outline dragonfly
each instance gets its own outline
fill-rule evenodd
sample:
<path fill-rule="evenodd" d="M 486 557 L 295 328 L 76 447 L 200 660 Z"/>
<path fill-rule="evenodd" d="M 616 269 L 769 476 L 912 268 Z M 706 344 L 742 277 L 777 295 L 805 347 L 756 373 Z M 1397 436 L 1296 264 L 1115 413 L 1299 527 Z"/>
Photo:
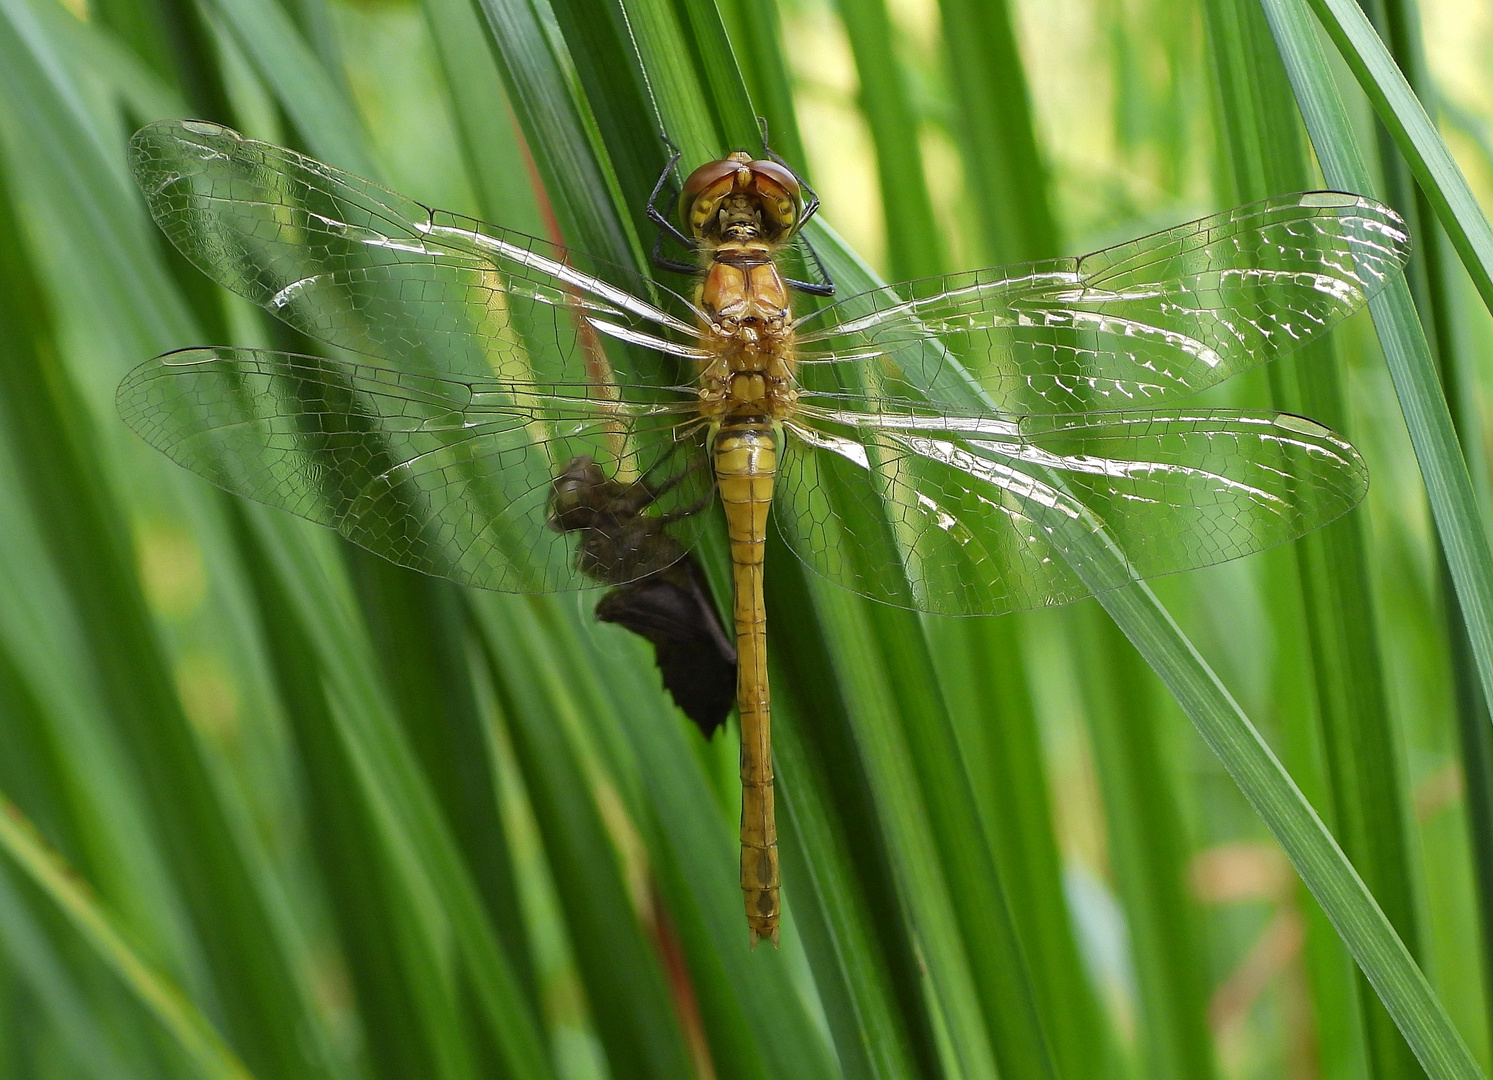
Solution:
<path fill-rule="evenodd" d="M 911 281 L 835 298 L 829 283 L 793 280 L 785 269 L 818 202 L 782 160 L 740 152 L 700 166 L 680 185 L 678 225 L 656 208 L 671 162 L 648 208 L 689 257 L 657 264 L 694 275 L 688 293 L 574 250 L 427 206 L 313 159 L 202 121 L 163 121 L 133 136 L 130 165 L 156 222 L 182 254 L 209 277 L 328 347 L 325 356 L 225 346 L 169 352 L 127 374 L 116 394 L 121 417 L 152 446 L 226 490 L 301 515 L 398 564 L 478 588 L 530 593 L 658 581 L 724 519 L 731 556 L 742 793 L 741 882 L 751 944 L 777 939 L 780 901 L 762 573 L 770 517 L 785 546 L 813 573 L 871 600 L 941 615 L 986 615 L 1064 603 L 1130 582 L 1233 559 L 1303 535 L 1353 509 L 1368 488 L 1364 461 L 1344 438 L 1303 416 L 1190 407 L 1180 400 L 1319 337 L 1366 302 L 1408 259 L 1409 234 L 1394 210 L 1355 194 L 1316 191 L 1273 198 L 1080 256 Z M 612 518 L 566 519 L 576 482 L 613 503 Z"/>

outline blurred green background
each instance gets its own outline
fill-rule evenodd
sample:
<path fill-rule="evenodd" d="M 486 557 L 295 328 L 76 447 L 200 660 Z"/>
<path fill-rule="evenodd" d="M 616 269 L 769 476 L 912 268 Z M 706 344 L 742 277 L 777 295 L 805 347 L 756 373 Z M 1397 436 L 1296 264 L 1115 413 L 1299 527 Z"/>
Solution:
<path fill-rule="evenodd" d="M 1093 602 L 995 620 L 941 620 L 888 611 L 808 579 L 780 545 L 770 557 L 769 598 L 787 916 L 781 949 L 748 951 L 735 878 L 736 748 L 731 730 L 706 745 L 663 695 L 646 645 L 589 617 L 594 598 L 477 595 L 394 568 L 310 525 L 227 497 L 146 449 L 114 416 L 113 389 L 126 370 L 158 352 L 203 342 L 289 345 L 282 330 L 200 278 L 158 236 L 124 167 L 129 133 L 159 116 L 203 116 L 300 149 L 438 206 L 633 262 L 646 242 L 638 203 L 663 161 L 659 116 L 693 164 L 752 139 L 754 113 L 821 192 L 832 262 L 889 280 L 1093 249 L 1261 196 L 1324 184 L 1296 100 L 1309 76 L 1346 104 L 1332 136 L 1361 150 L 1375 194 L 1407 214 L 1420 247 L 1409 278 L 1480 504 L 1487 508 L 1493 320 L 1336 47 L 1290 4 L 1129 0 L 0 0 L 0 794 L 0 1077 L 630 1078 L 634 1077 L 1378 1078 L 1475 1075 L 1490 1070 L 1493 874 L 1493 737 L 1411 438 L 1370 317 L 1358 315 L 1324 348 L 1231 381 L 1209 403 L 1308 411 L 1353 439 L 1374 476 L 1364 507 L 1301 544 L 1155 583 L 1177 661 L 1135 651 L 1136 623 Z M 1369 956 L 1369 974 L 1392 1001 L 1415 1001 L 1417 964 L 1442 1004 L 1386 1011 L 1285 853 L 1236 781 L 1247 760 L 1200 738 L 1234 714 L 1176 701 L 1178 673 L 1212 669 L 1351 857 L 1409 954 Z M 1483 207 L 1493 206 L 1493 7 L 1473 0 L 1366 4 Z M 1316 885 L 1357 889 L 1343 867 L 1317 863 Z"/>

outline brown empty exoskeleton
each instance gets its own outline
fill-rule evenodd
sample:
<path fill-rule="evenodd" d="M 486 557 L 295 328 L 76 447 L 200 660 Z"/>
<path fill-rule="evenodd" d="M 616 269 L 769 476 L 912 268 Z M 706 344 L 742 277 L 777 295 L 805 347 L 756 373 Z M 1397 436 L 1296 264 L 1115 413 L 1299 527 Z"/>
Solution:
<path fill-rule="evenodd" d="M 667 686 L 706 733 L 723 717 L 733 659 L 691 552 L 711 519 L 701 512 L 719 495 L 730 535 L 742 748 L 741 880 L 752 941 L 778 938 L 779 892 L 762 577 L 769 504 L 783 545 L 818 576 L 879 602 L 941 615 L 986 615 L 1068 602 L 1128 582 L 1232 559 L 1302 535 L 1354 507 L 1367 488 L 1366 468 L 1350 444 L 1314 422 L 1292 415 L 1171 406 L 1173 402 L 1315 338 L 1362 305 L 1405 262 L 1409 238 L 1393 210 L 1350 193 L 1308 192 L 1269 199 L 1078 257 L 874 287 L 795 314 L 792 292 L 831 296 L 829 285 L 790 280 L 779 267 L 818 202 L 785 164 L 738 153 L 696 169 L 680 188 L 680 228 L 655 207 L 678 156 L 656 184 L 647 212 L 660 229 L 654 264 L 691 276 L 692 297 L 572 249 L 426 206 L 322 163 L 203 121 L 161 121 L 134 135 L 130 165 L 155 220 L 184 255 L 215 280 L 336 351 L 326 357 L 230 347 L 185 348 L 140 365 L 118 387 L 120 415 L 151 444 L 226 489 L 306 517 L 399 564 L 475 587 L 527 594 L 607 586 L 599 613 L 652 639 Z M 690 252 L 688 261 L 663 257 L 665 235 Z"/>

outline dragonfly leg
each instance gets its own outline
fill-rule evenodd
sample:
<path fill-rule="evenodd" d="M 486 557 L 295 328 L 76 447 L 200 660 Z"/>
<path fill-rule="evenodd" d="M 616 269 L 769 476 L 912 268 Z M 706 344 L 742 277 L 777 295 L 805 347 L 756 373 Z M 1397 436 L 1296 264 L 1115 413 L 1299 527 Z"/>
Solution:
<path fill-rule="evenodd" d="M 694 503 L 682 508 L 660 515 L 656 520 L 663 524 L 669 524 L 675 521 L 684 519 L 701 512 L 708 508 L 715 499 L 715 492 L 713 484 L 711 490 Z"/>
<path fill-rule="evenodd" d="M 638 506 L 639 510 L 655 502 L 708 464 L 708 459 L 702 456 L 692 461 L 682 470 L 657 484 L 650 482 L 649 477 L 676 454 L 681 443 L 676 443 L 670 450 L 655 461 L 637 482 L 647 499 Z M 698 506 L 664 515 L 664 520 L 675 520 L 708 507 L 712 494 L 707 494 Z"/>
<path fill-rule="evenodd" d="M 657 201 L 667 185 L 670 175 L 683 153 L 676 150 L 662 171 L 649 198 L 646 212 L 648 217 L 658 228 L 659 232 L 654 247 L 654 262 L 663 268 L 672 270 L 684 267 L 682 272 L 695 273 L 699 269 L 695 266 L 679 263 L 665 266 L 662 254 L 662 242 L 666 233 L 681 246 L 689 250 L 694 250 L 697 245 L 670 221 L 670 218 L 657 208 Z"/>
<path fill-rule="evenodd" d="M 697 275 L 701 270 L 697 265 L 669 258 L 663 254 L 664 231 L 661 227 L 656 236 L 652 251 L 651 261 L 657 268 L 685 274 Z"/>
<path fill-rule="evenodd" d="M 789 278 L 784 278 L 784 283 L 791 288 L 809 295 L 825 297 L 835 296 L 835 286 L 831 283 L 822 283 L 804 282 Z"/>
<path fill-rule="evenodd" d="M 769 142 L 768 124 L 765 117 L 758 116 L 757 120 L 761 131 L 764 151 L 768 158 L 789 171 L 797 181 L 805 195 L 805 205 L 796 227 L 801 229 L 817 212 L 820 207 L 820 199 L 816 192 L 798 172 L 773 150 Z"/>

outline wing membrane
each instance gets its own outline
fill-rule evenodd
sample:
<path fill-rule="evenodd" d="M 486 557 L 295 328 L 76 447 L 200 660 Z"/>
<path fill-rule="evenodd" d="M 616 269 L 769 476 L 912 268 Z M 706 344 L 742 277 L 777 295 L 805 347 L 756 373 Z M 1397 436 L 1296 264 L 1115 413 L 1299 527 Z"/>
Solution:
<path fill-rule="evenodd" d="M 1360 195 L 1310 192 L 1258 202 L 1085 256 L 915 281 L 850 297 L 800 321 L 801 371 L 807 388 L 831 395 L 861 389 L 868 372 L 882 393 L 968 402 L 972 386 L 1012 414 L 1131 409 L 1194 393 L 1316 338 L 1364 304 L 1407 259 L 1410 238 L 1396 212 Z"/>
<path fill-rule="evenodd" d="M 675 483 L 644 513 L 673 520 L 667 528 L 684 550 L 694 542 L 699 518 L 683 513 L 710 495 L 712 481 L 698 433 L 691 403 L 635 405 L 596 399 L 590 386 L 531 385 L 439 378 L 323 358 L 249 349 L 209 348 L 170 353 L 132 371 L 116 394 L 119 411 L 131 428 L 178 463 L 230 491 L 334 528 L 349 540 L 401 565 L 470 585 L 509 592 L 542 592 L 595 585 L 575 569 L 575 538 L 548 528 L 551 481 L 576 457 L 591 456 L 613 480 Z M 632 578 L 660 568 L 639 565 Z"/>
<path fill-rule="evenodd" d="M 156 221 L 181 252 L 207 275 L 318 340 L 426 373 L 575 383 L 609 377 L 636 385 L 677 385 L 689 379 L 690 340 L 695 333 L 685 301 L 645 278 L 537 239 L 434 209 L 292 151 L 243 137 L 228 128 L 196 121 L 163 121 L 138 131 L 131 142 L 133 171 Z M 645 348 L 606 347 L 622 337 Z"/>
<path fill-rule="evenodd" d="M 1230 560 L 1302 535 L 1352 509 L 1367 491 L 1367 470 L 1350 444 L 1315 422 L 1281 414 L 1191 410 L 998 420 L 977 416 L 821 414 L 813 427 L 794 425 L 783 459 L 774 509 L 779 530 L 795 553 L 814 571 L 851 590 L 882 602 L 947 615 L 991 614 L 1063 603 L 1128 582 Z M 1096 541 L 1125 553 L 1110 570 L 1089 561 L 1082 576 L 1072 567 Z"/>

